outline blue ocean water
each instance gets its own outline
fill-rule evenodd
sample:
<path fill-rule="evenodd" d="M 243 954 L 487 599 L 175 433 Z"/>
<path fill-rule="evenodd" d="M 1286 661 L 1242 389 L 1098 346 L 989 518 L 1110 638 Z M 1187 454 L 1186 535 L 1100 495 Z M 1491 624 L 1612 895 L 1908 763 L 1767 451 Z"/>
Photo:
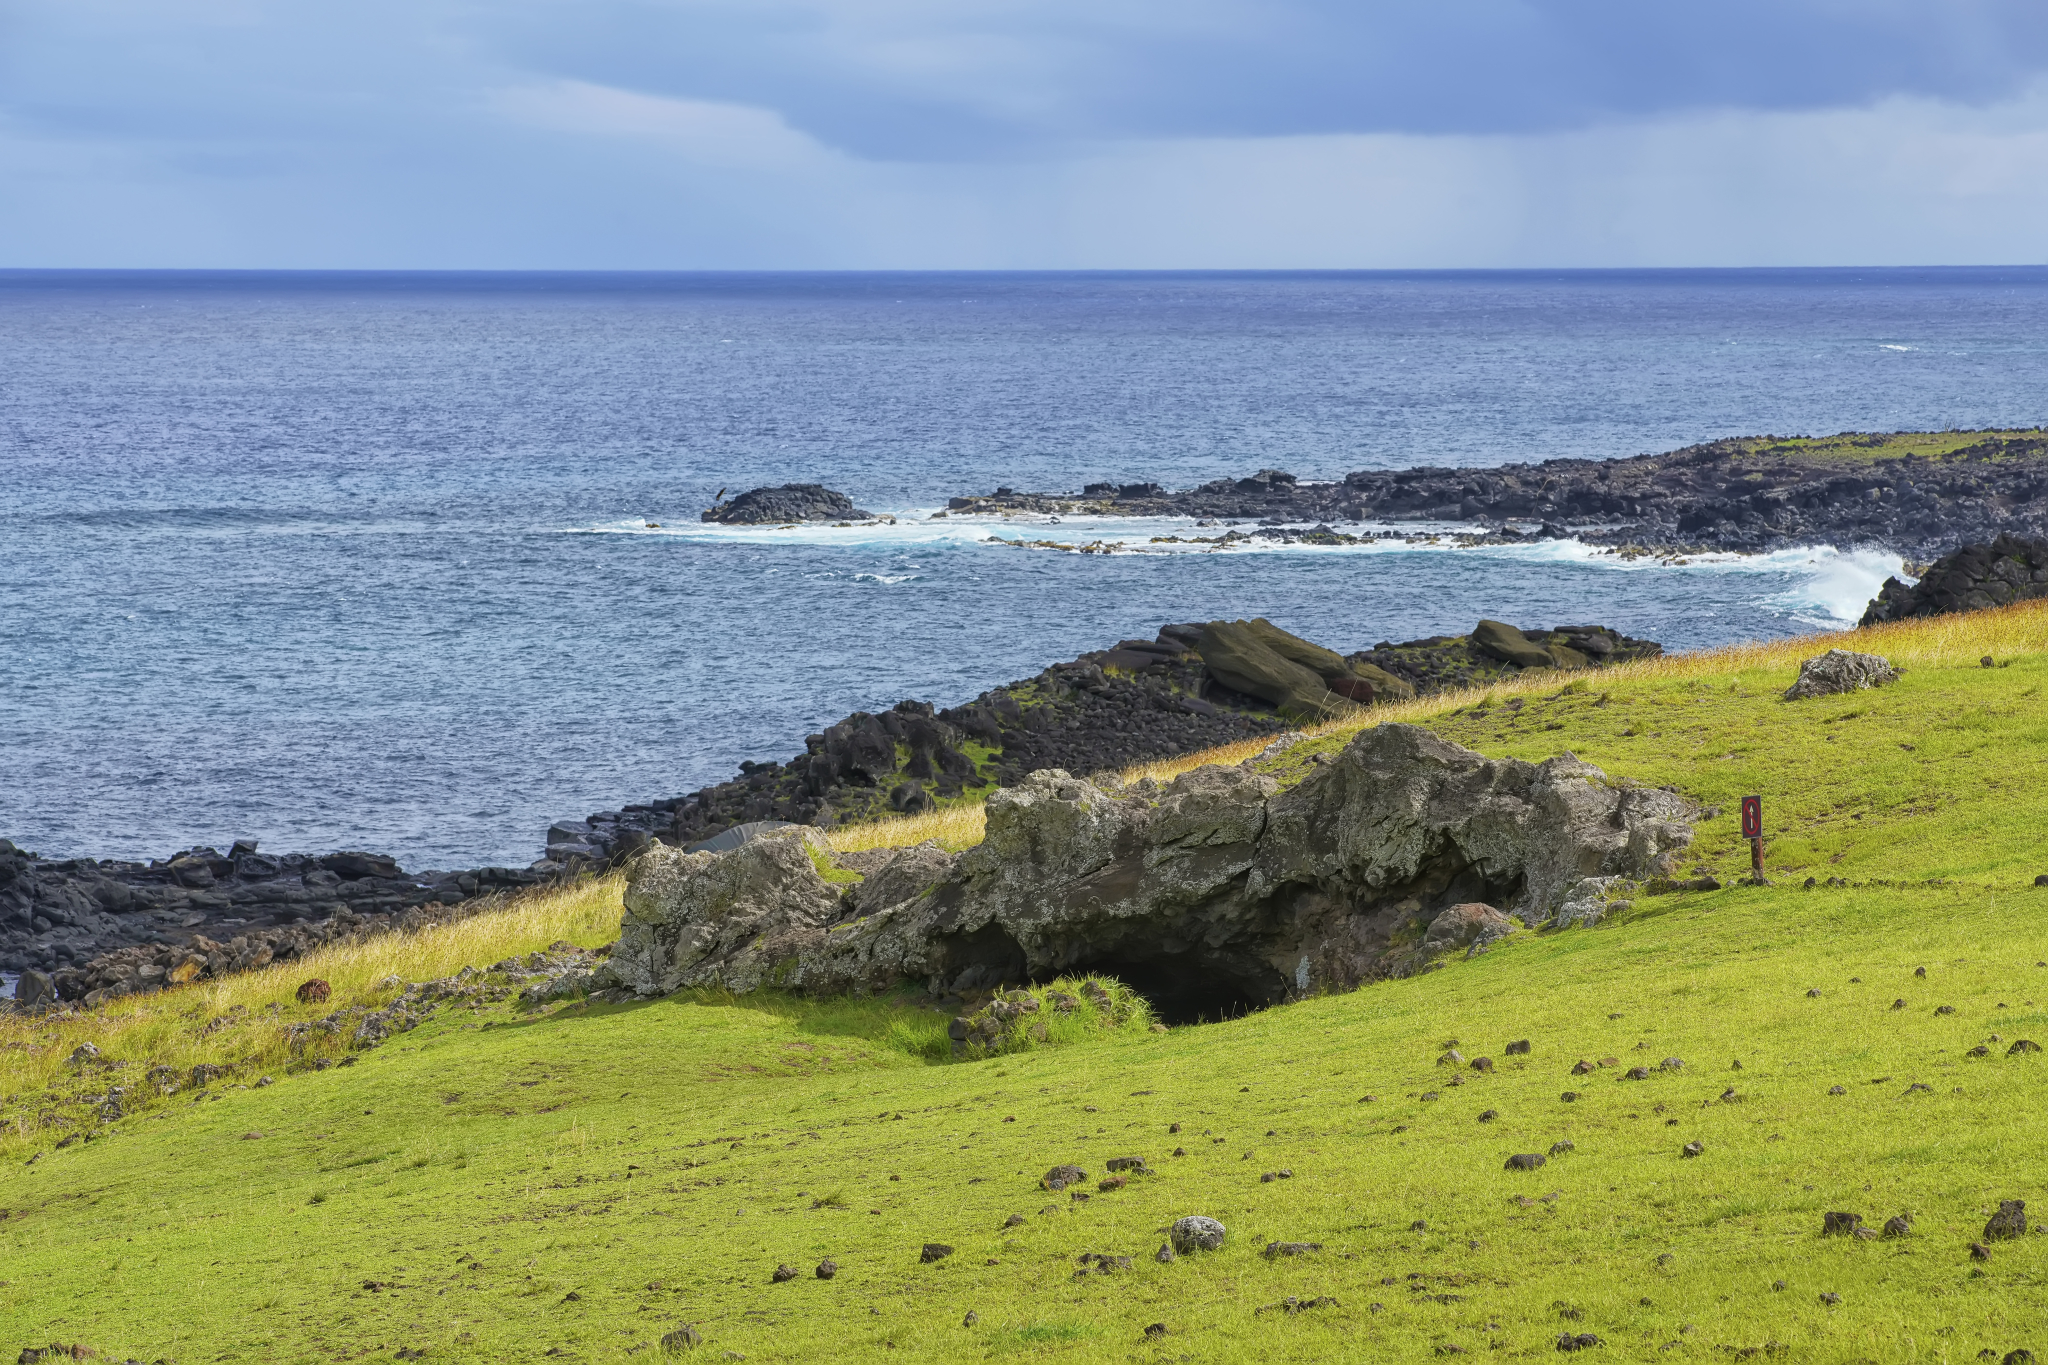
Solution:
<path fill-rule="evenodd" d="M 1359 468 L 1638 454 L 1729 434 L 2035 424 L 2048 415 L 2048 269 L 1219 275 L 421 275 L 0 273 L 0 833 L 48 855 L 146 856 L 249 836 L 274 849 L 375 848 L 416 867 L 530 862 L 550 820 L 685 791 L 730 775 L 741 758 L 789 757 L 820 724 L 910 695 L 946 703 L 1165 622 L 1257 613 L 1340 650 L 1469 627 L 1482 614 L 1536 625 L 1595 620 L 1681 648 L 1846 625 L 1897 559 L 1824 550 L 1671 567 L 1624 566 L 1570 543 L 1511 549 L 1314 549 L 1082 556 L 988 545 L 989 526 L 926 519 L 954 493 L 1149 479 L 1175 488 L 1272 465 L 1312 479 Z M 718 490 L 820 481 L 900 520 L 882 528 L 735 531 L 696 523 Z M 1065 525 L 1066 540 L 1161 528 Z"/>

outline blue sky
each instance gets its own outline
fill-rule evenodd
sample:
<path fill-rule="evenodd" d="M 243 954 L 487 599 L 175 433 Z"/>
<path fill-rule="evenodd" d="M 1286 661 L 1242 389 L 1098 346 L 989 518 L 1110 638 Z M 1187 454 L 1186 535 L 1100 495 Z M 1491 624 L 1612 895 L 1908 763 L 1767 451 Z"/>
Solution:
<path fill-rule="evenodd" d="M 1427 0 L 1034 0 L 0 0 L 0 264 L 18 266 L 717 268 L 1349 267 L 2004 263 L 2048 260 L 2048 5 L 2038 0 Z"/>

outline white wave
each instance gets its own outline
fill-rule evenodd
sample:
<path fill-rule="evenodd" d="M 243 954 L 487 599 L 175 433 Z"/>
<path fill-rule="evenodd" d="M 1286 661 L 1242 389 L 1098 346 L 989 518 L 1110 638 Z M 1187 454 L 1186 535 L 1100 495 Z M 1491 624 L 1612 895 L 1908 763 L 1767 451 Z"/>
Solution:
<path fill-rule="evenodd" d="M 1899 352 L 1907 352 L 1919 349 L 1909 345 L 1880 343 L 1879 347 L 1890 351 Z"/>
<path fill-rule="evenodd" d="M 843 525 L 816 523 L 776 526 L 730 526 L 694 521 L 665 522 L 651 515 L 573 529 L 573 533 L 663 536 L 707 544 L 796 545 L 902 552 L 922 547 L 1087 554 L 1232 554 L 1359 555 L 1454 553 L 1512 563 L 1569 563 L 1614 572 L 1673 572 L 1749 576 L 1791 584 L 1760 598 L 1758 604 L 1824 630 L 1854 623 L 1888 576 L 1905 574 L 1901 556 L 1870 550 L 1843 551 L 1821 545 L 1750 555 L 1717 551 L 1680 557 L 1628 556 L 1572 538 L 1477 546 L 1459 542 L 1477 528 L 1458 523 L 1346 523 L 1341 530 L 1352 536 L 1391 531 L 1399 538 L 1367 539 L 1336 545 L 1297 543 L 1256 535 L 1262 529 L 1308 530 L 1308 523 L 1281 528 L 1187 518 L 1054 517 L 1043 515 L 931 515 L 936 509 L 911 508 L 881 520 Z M 853 579 L 894 586 L 920 575 L 860 572 Z M 1247 538 L 1223 540 L 1230 531 Z"/>

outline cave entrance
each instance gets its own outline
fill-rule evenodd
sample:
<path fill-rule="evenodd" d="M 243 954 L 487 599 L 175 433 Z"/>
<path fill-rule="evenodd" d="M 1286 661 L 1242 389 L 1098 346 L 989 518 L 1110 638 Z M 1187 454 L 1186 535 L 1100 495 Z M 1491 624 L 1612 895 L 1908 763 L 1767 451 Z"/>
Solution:
<path fill-rule="evenodd" d="M 1219 1022 L 1269 1007 L 1285 999 L 1287 984 L 1280 974 L 1263 962 L 1222 959 L 1189 953 L 1136 956 L 1114 954 L 1094 956 L 1062 969 L 1061 975 L 1078 976 L 1093 974 L 1114 977 L 1147 1000 L 1160 1022 L 1173 1027 L 1204 1022 Z"/>

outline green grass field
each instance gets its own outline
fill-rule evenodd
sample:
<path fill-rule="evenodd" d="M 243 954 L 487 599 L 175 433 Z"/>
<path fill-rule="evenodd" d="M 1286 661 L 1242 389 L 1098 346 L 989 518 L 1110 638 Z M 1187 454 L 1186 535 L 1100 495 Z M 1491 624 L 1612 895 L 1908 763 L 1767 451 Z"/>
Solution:
<path fill-rule="evenodd" d="M 703 1335 L 693 1357 L 754 1360 L 1399 1361 L 1462 1353 L 1551 1358 L 1560 1332 L 1597 1334 L 1594 1360 L 1970 1361 L 2024 1347 L 2048 1356 L 2048 1235 L 1994 1243 L 1988 1262 L 1968 1252 L 2002 1198 L 2048 1216 L 2048 1053 L 2007 1055 L 2015 1040 L 2048 1038 L 2048 786 L 2048 603 L 1826 640 L 1890 654 L 1906 676 L 1881 692 L 1792 704 L 1777 699 L 1814 643 L 1737 649 L 1382 710 L 1487 752 L 1538 758 L 1569 748 L 1620 777 L 1676 785 L 1725 813 L 1702 824 L 1696 861 L 1728 878 L 1748 866 L 1733 810 L 1746 791 L 1765 796 L 1773 885 L 1647 897 L 1596 929 L 1528 935 L 1432 974 L 1172 1032 L 1102 1028 L 1064 1045 L 971 1063 L 947 1060 L 942 1016 L 901 1002 L 680 997 L 634 1006 L 456 1009 L 340 1068 L 289 1074 L 277 1037 L 303 966 L 135 1000 L 85 1020 L 0 1025 L 0 1350 L 59 1341 L 147 1361 L 392 1359 L 402 1350 L 451 1361 L 654 1359 L 680 1323 Z M 612 882 L 323 965 L 341 1000 L 380 1001 L 386 971 L 429 976 L 564 937 L 603 942 L 619 888 Z M 78 1096 L 202 1054 L 242 1069 L 55 1147 L 86 1128 Z M 1155 1264 L 1165 1227 L 1190 1212 L 1228 1224 L 1225 1249 Z M 1868 1241 L 1819 1235 L 1827 1210 L 1913 1220 L 1907 1236 Z M 89 1037 L 126 1068 L 75 1078 L 62 1059 Z M 1284 775 L 1358 728 L 1354 720 L 1305 740 L 1271 765 Z M 1039 1189 L 1037 1178 L 1064 1161 L 1088 1171 L 1085 1201 Z M 1157 1173 L 1098 1192 L 1106 1158 L 1142 1155 Z M 1564 1140 L 1575 1148 L 1529 1173 L 1502 1164 Z M 1132 1256 L 1129 1269 L 1081 1274 L 1084 1252 Z M 1271 1241 L 1321 1243 L 1300 1256 L 1264 1256 Z M 1492 1074 L 1437 1060 L 1452 1045 Z M 921 1265 L 927 1241 L 956 1251 Z"/>

